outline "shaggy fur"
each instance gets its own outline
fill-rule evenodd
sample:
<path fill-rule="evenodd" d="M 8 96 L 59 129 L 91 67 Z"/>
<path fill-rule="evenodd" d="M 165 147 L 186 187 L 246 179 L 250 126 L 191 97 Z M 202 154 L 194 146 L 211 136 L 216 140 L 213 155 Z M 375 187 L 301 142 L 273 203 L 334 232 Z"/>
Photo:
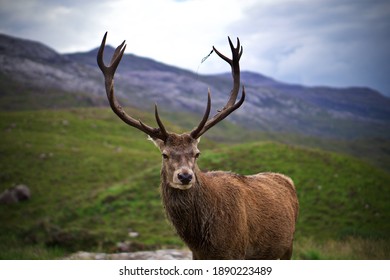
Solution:
<path fill-rule="evenodd" d="M 227 172 L 218 171 L 205 173 L 201 172 L 194 159 L 194 166 L 193 170 L 196 179 L 191 188 L 184 190 L 172 187 L 169 168 L 169 163 L 163 161 L 163 165 L 161 173 L 161 190 L 163 203 L 167 216 L 175 228 L 178 234 L 192 251 L 194 259 L 290 259 L 292 254 L 293 238 L 299 207 L 294 184 L 290 178 L 278 173 L 262 173 L 250 176 L 243 176 Z M 164 145 L 160 141 L 159 147 L 167 153 L 167 146 L 176 151 L 189 150 L 189 145 L 196 149 L 197 141 L 190 141 L 187 135 L 170 135 L 170 141 Z"/>
<path fill-rule="evenodd" d="M 155 116 L 158 128 L 151 127 L 135 119 L 126 113 L 115 98 L 113 81 L 115 72 L 125 51 L 125 41 L 115 49 L 110 65 L 106 66 L 103 61 L 103 55 L 107 32 L 103 38 L 97 57 L 97 63 L 104 76 L 106 92 L 112 110 L 127 124 L 140 130 L 149 135 L 161 152 L 163 157 L 163 162 L 161 174 L 161 190 L 163 203 L 168 217 L 171 221 L 180 236 L 193 252 L 193 259 L 291 259 L 293 239 L 298 212 L 298 202 L 294 185 L 291 179 L 283 175 L 274 173 L 263 173 L 251 176 L 242 176 L 226 172 L 214 172 L 204 173 L 199 170 L 196 161 L 200 153 L 197 147 L 199 141 L 199 137 L 242 105 L 245 99 L 245 88 L 242 88 L 241 98 L 237 101 L 240 85 L 240 68 L 239 63 L 243 50 L 238 37 L 236 47 L 228 37 L 233 59 L 228 58 L 213 47 L 214 52 L 231 66 L 233 81 L 233 87 L 226 105 L 215 114 L 210 120 L 211 99 L 209 90 L 206 111 L 199 125 L 188 134 L 180 134 L 168 133 L 160 119 L 156 104 L 155 109 Z"/>

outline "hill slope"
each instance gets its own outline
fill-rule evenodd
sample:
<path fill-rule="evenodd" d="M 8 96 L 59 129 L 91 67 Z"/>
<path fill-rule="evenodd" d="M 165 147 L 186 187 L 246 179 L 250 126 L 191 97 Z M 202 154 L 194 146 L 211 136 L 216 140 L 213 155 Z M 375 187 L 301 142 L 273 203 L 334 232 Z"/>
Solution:
<path fill-rule="evenodd" d="M 108 109 L 79 109 L 68 111 L 48 111 L 0 113 L 0 153 L 2 157 L 0 164 L 0 191 L 19 183 L 27 184 L 32 189 L 32 200 L 16 205 L 0 205 L 0 258 L 47 258 L 62 257 L 68 252 L 79 250 L 103 250 L 109 252 L 115 251 L 117 242 L 129 242 L 131 250 L 184 246 L 165 219 L 158 191 L 160 160 L 159 153 L 146 137 L 118 121 Z M 390 205 L 389 175 L 354 158 L 268 142 L 259 142 L 241 145 L 216 145 L 204 138 L 201 143 L 202 156 L 199 163 L 202 169 L 221 169 L 246 174 L 268 171 L 282 172 L 292 177 L 297 187 L 301 208 L 297 231 L 297 241 L 312 238 L 318 242 L 355 236 L 369 240 L 373 238 L 387 240 L 389 231 Z M 130 111 L 148 121 L 153 117 L 138 111 Z M 128 232 L 138 232 L 138 237 L 130 237 Z"/>
<path fill-rule="evenodd" d="M 250 129 L 259 131 L 297 133 L 311 136 L 347 139 L 365 137 L 375 137 L 390 138 L 390 100 L 371 89 L 354 87 L 341 89 L 325 87 L 307 87 L 282 83 L 257 73 L 242 72 L 242 83 L 246 86 L 247 98 L 242 108 L 228 118 L 232 121 Z M 0 34 L 0 108 L 4 110 L 76 107 L 83 106 L 97 106 L 106 104 L 102 75 L 96 64 L 97 49 L 84 53 L 61 55 L 39 43 L 14 38 Z M 212 95 L 213 113 L 225 104 L 231 85 L 231 74 L 211 75 L 197 75 L 189 71 L 177 68 L 148 59 L 126 54 L 119 68 L 116 77 L 116 92 L 125 105 L 132 105 L 138 108 L 151 110 L 153 104 L 157 102 L 162 110 L 177 112 L 203 113 L 206 105 L 207 87 L 211 89 Z M 108 62 L 113 51 L 111 47 L 107 46 L 105 56 Z"/>

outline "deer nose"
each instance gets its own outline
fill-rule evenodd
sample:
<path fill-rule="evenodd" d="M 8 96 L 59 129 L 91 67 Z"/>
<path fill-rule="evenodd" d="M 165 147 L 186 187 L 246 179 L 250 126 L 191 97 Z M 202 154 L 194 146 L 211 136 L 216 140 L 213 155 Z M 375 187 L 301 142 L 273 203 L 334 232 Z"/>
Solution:
<path fill-rule="evenodd" d="M 184 173 L 180 173 L 178 174 L 178 178 L 183 185 L 188 185 L 191 181 L 193 177 L 192 174 L 186 172 Z"/>

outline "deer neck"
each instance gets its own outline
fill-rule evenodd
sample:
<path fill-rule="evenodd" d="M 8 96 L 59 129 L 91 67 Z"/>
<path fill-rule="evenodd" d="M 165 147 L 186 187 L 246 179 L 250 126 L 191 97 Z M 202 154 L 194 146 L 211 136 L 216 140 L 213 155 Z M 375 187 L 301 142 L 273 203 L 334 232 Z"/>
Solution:
<path fill-rule="evenodd" d="M 186 190 L 182 190 L 170 187 L 168 181 L 162 171 L 161 191 L 163 203 L 167 217 L 176 229 L 179 236 L 191 247 L 191 245 L 196 246 L 207 241 L 205 240 L 197 240 L 203 236 L 204 237 L 207 230 L 209 228 L 207 219 L 213 211 L 209 208 L 214 204 L 209 201 L 210 196 L 208 195 L 207 186 L 203 180 L 203 173 L 196 167 L 195 173 L 196 177 L 196 181 L 190 189 Z"/>

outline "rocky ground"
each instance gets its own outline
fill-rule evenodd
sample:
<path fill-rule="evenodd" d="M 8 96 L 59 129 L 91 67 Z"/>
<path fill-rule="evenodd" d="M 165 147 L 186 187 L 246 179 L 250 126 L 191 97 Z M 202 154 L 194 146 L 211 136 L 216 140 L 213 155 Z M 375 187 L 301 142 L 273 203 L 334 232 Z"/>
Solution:
<path fill-rule="evenodd" d="M 192 254 L 190 250 L 185 250 L 165 249 L 167 250 L 147 251 L 143 251 L 128 253 L 130 252 L 109 254 L 105 253 L 78 252 L 71 255 L 65 259 L 72 260 L 188 260 L 192 259 Z"/>

